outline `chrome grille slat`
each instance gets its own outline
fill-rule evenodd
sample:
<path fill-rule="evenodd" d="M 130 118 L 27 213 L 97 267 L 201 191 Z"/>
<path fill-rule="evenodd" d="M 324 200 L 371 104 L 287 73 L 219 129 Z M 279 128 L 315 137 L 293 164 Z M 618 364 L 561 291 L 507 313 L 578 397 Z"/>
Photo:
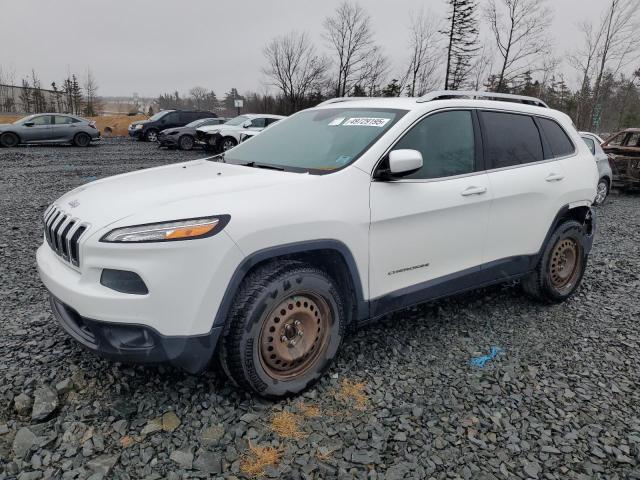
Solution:
<path fill-rule="evenodd" d="M 57 207 L 52 205 L 45 212 L 43 216 L 44 226 L 44 237 L 50 248 L 65 261 L 77 267 L 79 266 L 79 241 L 89 226 L 77 218 L 64 212 Z"/>

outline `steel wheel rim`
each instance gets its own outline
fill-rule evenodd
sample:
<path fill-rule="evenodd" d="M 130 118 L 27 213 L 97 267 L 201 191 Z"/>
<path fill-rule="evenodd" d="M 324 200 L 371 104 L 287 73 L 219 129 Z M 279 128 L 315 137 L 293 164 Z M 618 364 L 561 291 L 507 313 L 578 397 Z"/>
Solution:
<path fill-rule="evenodd" d="M 329 336 L 329 329 L 332 323 L 332 315 L 328 304 L 324 298 L 309 292 L 300 292 L 288 297 L 269 312 L 264 321 L 260 332 L 259 345 L 260 358 L 262 366 L 269 376 L 278 380 L 287 380 L 307 373 L 316 363 L 327 348 Z"/>
<path fill-rule="evenodd" d="M 596 203 L 600 203 L 606 198 L 607 192 L 607 187 L 606 182 L 603 181 L 598 183 L 597 188 Z"/>
<path fill-rule="evenodd" d="M 554 248 L 551 254 L 550 265 L 550 276 L 552 285 L 559 291 L 570 290 L 574 285 L 579 273 L 581 263 L 580 252 L 580 248 L 576 240 L 570 238 L 566 238 L 559 241 Z"/>

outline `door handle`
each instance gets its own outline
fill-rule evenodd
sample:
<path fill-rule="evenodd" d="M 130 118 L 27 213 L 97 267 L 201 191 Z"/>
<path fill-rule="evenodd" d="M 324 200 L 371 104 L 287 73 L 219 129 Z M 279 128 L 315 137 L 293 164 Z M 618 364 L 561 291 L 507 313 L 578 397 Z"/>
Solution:
<path fill-rule="evenodd" d="M 486 187 L 476 186 L 470 186 L 461 192 L 461 195 L 464 196 L 481 195 L 487 192 L 487 188 Z"/>
<path fill-rule="evenodd" d="M 564 179 L 564 176 L 559 174 L 553 173 L 551 173 L 544 179 L 548 182 L 555 182 L 560 181 Z"/>

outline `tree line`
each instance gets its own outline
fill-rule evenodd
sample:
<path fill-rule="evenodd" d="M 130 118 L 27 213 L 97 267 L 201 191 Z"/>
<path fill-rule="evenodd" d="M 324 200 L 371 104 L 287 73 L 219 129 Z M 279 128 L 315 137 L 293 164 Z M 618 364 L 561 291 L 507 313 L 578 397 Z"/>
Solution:
<path fill-rule="evenodd" d="M 21 79 L 20 85 L 16 85 L 14 73 L 3 71 L 0 67 L 0 111 L 8 113 L 37 113 L 50 112 L 69 113 L 78 115 L 93 116 L 98 114 L 102 108 L 102 104 L 98 94 L 98 85 L 92 72 L 89 68 L 81 81 L 75 73 L 70 73 L 59 85 L 54 81 L 47 87 L 43 86 L 41 80 L 33 68 L 29 75 Z"/>

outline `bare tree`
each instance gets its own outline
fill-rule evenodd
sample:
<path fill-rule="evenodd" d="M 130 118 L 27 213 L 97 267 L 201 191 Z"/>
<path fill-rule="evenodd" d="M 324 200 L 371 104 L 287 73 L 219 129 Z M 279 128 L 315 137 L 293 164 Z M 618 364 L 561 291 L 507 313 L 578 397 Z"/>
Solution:
<path fill-rule="evenodd" d="M 494 51 L 489 47 L 488 47 L 486 42 L 483 42 L 483 46 L 471 67 L 471 71 L 470 73 L 472 86 L 473 90 L 477 91 L 481 90 L 488 75 L 493 69 L 493 61 L 495 57 Z"/>
<path fill-rule="evenodd" d="M 192 98 L 193 104 L 196 109 L 203 109 L 209 93 L 206 88 L 200 86 L 196 86 L 189 90 L 189 94 Z"/>
<path fill-rule="evenodd" d="M 282 93 L 292 112 L 296 112 L 302 101 L 313 89 L 317 88 L 323 80 L 328 67 L 328 61 L 325 57 L 318 55 L 306 34 L 294 31 L 289 34 L 275 38 L 263 49 L 267 65 L 262 71 L 269 79 L 272 85 L 278 88 Z"/>
<path fill-rule="evenodd" d="M 485 15 L 494 37 L 501 63 L 500 71 L 497 77 L 496 91 L 506 91 L 509 83 L 523 73 L 538 70 L 534 64 L 550 52 L 550 44 L 548 32 L 552 17 L 552 11 L 544 5 L 546 0 L 489 0 L 485 11 Z"/>
<path fill-rule="evenodd" d="M 100 100 L 97 94 L 98 92 L 98 85 L 92 72 L 91 69 L 87 69 L 87 71 L 83 86 L 85 91 L 84 114 L 88 116 L 94 116 L 98 114 L 100 109 L 101 109 Z"/>
<path fill-rule="evenodd" d="M 378 96 L 389 71 L 389 63 L 388 59 L 382 52 L 380 48 L 374 47 L 364 63 L 354 89 L 354 96 Z M 356 94 L 355 90 L 356 88 L 362 92 Z"/>
<path fill-rule="evenodd" d="M 326 18 L 324 22 L 324 38 L 335 53 L 337 58 L 337 74 L 334 85 L 336 96 L 345 96 L 349 94 L 361 76 L 361 72 L 365 67 L 374 46 L 370 17 L 360 5 L 346 0 L 338 6 L 333 16 Z"/>
<path fill-rule="evenodd" d="M 421 11 L 417 14 L 411 14 L 411 21 L 409 29 L 409 42 L 410 54 L 405 73 L 399 82 L 406 91 L 408 96 L 421 96 L 437 85 L 436 72 L 439 66 L 440 56 L 438 52 L 440 45 L 436 23 L 432 14 Z"/>

